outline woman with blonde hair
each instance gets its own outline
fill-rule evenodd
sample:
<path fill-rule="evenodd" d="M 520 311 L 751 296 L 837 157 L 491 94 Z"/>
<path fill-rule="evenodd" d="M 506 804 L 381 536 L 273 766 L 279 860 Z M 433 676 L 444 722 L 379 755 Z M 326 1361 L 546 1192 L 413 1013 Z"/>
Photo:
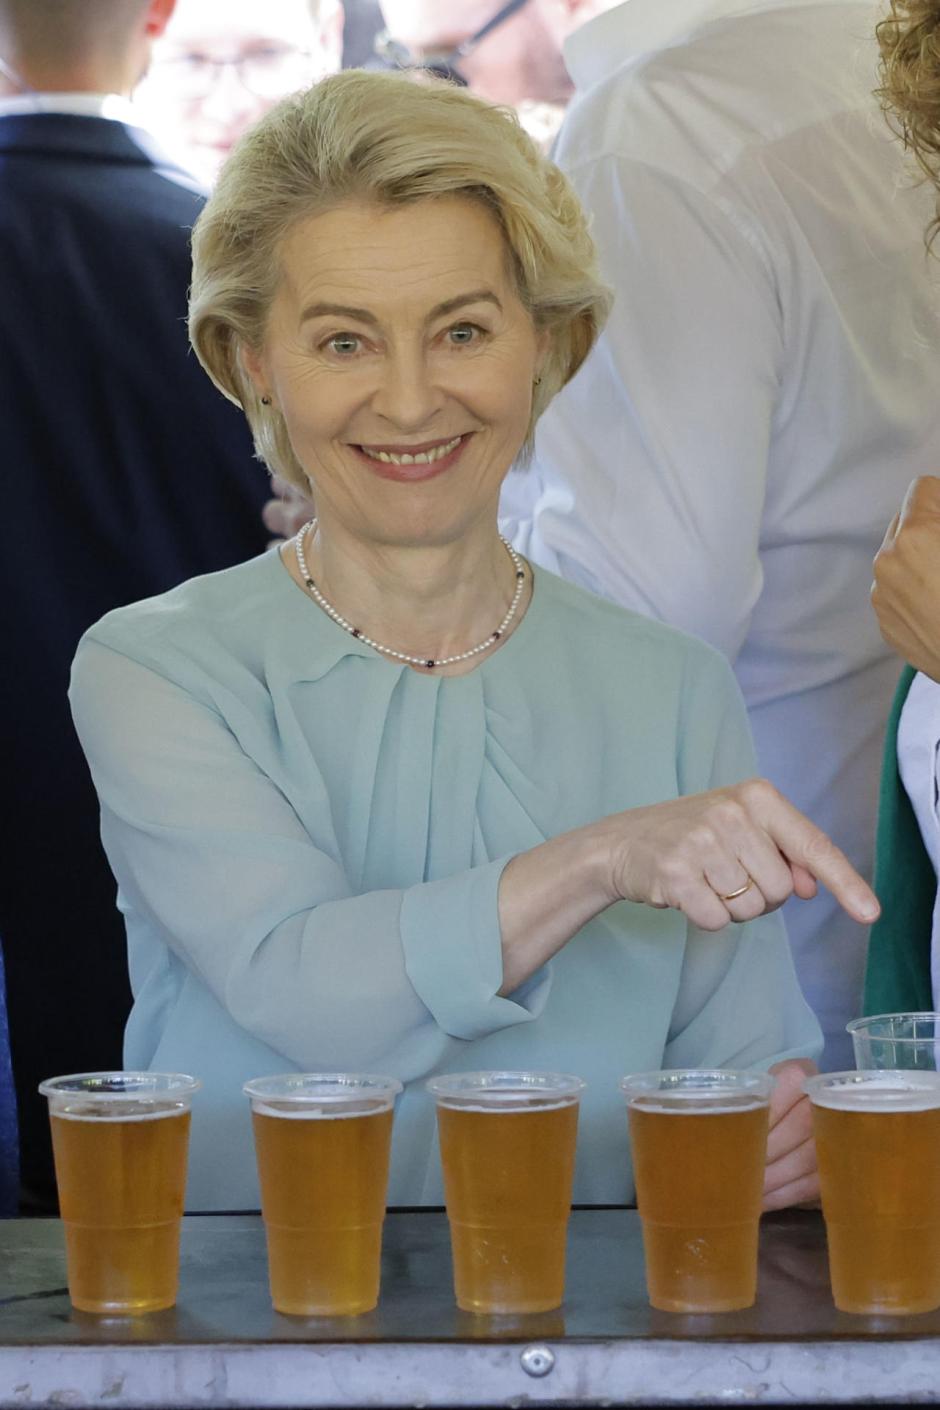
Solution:
<path fill-rule="evenodd" d="M 127 921 L 135 1002 L 125 1045 L 130 1066 L 191 1070 L 203 1078 L 205 1099 L 194 1123 L 190 1207 L 243 1207 L 258 1202 L 241 1082 L 287 1068 L 385 1071 L 406 1083 L 395 1126 L 390 1198 L 393 1203 L 442 1202 L 427 1076 L 447 1069 L 550 1068 L 587 1077 L 576 1199 L 618 1203 L 632 1197 L 617 1076 L 636 1068 L 781 1065 L 767 1163 L 767 1208 L 812 1197 L 817 1184 L 801 1075 L 819 1047 L 819 1029 L 798 988 L 777 907 L 794 891 L 808 897 L 822 878 L 859 920 L 878 905 L 838 850 L 767 784 L 756 779 L 743 709 L 727 665 L 709 648 L 532 569 L 497 534 L 499 486 L 545 405 L 587 357 L 607 308 L 583 214 L 565 181 L 508 114 L 456 89 L 419 87 L 396 76 L 345 72 L 275 108 L 235 149 L 195 230 L 190 326 L 195 351 L 218 387 L 243 406 L 267 466 L 313 495 L 318 517 L 280 550 L 108 616 L 85 637 L 74 667 L 72 707 L 101 800 L 103 832 Z"/>

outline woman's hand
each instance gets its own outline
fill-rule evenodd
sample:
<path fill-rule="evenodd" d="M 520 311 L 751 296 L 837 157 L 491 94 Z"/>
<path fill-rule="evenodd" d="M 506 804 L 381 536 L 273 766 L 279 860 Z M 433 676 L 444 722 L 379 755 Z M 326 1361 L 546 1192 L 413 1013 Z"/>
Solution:
<path fill-rule="evenodd" d="M 789 1059 L 773 1065 L 769 1070 L 777 1079 L 770 1101 L 770 1127 L 768 1139 L 762 1207 L 765 1212 L 819 1200 L 819 1186 L 810 1099 L 803 1092 L 804 1079 L 818 1071 L 817 1065 L 808 1059 Z"/>
<path fill-rule="evenodd" d="M 504 983 L 499 992 L 509 994 L 552 956 L 588 921 L 618 900 L 627 899 L 660 908 L 674 907 L 703 930 L 716 931 L 731 923 L 750 920 L 780 906 L 792 893 L 810 900 L 821 880 L 854 920 L 870 924 L 880 913 L 877 898 L 836 845 L 765 780 L 754 780 L 623 812 L 562 835 L 513 858 L 503 871 L 498 898 L 503 939 Z"/>
<path fill-rule="evenodd" d="M 848 913 L 859 922 L 870 923 L 879 915 L 878 899 L 835 844 L 764 779 L 755 780 L 626 812 L 605 820 L 610 857 L 612 899 L 626 899 L 657 907 L 678 909 L 703 930 L 717 931 L 732 921 L 745 922 L 777 908 L 794 893 L 806 900 L 815 895 L 817 880 L 824 883 Z"/>
<path fill-rule="evenodd" d="M 925 475 L 911 484 L 899 513 L 892 522 L 874 562 L 874 580 L 871 599 L 884 639 L 904 659 L 936 681 L 940 681 L 940 479 Z"/>

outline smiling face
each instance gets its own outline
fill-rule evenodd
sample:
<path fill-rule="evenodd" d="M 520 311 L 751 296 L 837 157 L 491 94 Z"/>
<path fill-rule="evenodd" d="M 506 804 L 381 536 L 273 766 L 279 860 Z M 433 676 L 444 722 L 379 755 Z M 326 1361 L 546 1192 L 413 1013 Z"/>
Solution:
<path fill-rule="evenodd" d="M 463 197 L 443 197 L 392 208 L 352 201 L 295 225 L 280 250 L 282 278 L 269 315 L 263 348 L 244 357 L 259 393 L 270 397 L 285 421 L 295 455 L 311 481 L 320 522 L 372 544 L 411 546 L 451 543 L 482 525 L 492 533 L 501 483 L 525 438 L 530 418 L 533 384 L 545 343 L 517 294 L 502 233 L 494 216 L 481 204 Z"/>

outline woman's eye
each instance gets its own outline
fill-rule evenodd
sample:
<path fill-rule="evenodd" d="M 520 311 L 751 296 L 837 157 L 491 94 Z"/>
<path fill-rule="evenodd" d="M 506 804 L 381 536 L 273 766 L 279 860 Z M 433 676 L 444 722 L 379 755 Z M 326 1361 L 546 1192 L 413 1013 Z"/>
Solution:
<path fill-rule="evenodd" d="M 329 338 L 326 345 L 330 351 L 342 356 L 351 356 L 358 352 L 360 347 L 360 338 L 356 335 L 342 333 Z"/>
<path fill-rule="evenodd" d="M 483 330 L 473 323 L 461 323 L 451 327 L 448 331 L 449 340 L 453 345 L 460 346 L 471 345 L 478 340 Z"/>

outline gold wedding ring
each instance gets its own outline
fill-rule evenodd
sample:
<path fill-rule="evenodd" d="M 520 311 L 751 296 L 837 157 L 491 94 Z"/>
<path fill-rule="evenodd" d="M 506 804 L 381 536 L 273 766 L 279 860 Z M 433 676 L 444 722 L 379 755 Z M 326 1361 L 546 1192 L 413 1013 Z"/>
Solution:
<path fill-rule="evenodd" d="M 741 896 L 749 890 L 752 884 L 752 879 L 749 877 L 745 884 L 730 893 L 724 894 L 718 893 L 721 900 L 727 902 L 735 899 Z"/>

